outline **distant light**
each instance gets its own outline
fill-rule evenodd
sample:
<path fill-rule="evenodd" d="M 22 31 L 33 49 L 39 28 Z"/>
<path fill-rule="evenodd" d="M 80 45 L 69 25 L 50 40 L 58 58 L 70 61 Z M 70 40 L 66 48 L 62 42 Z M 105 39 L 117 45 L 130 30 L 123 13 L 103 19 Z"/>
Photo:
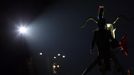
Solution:
<path fill-rule="evenodd" d="M 58 56 L 60 56 L 62 55 L 58 53 Z"/>
<path fill-rule="evenodd" d="M 58 68 L 61 66 L 57 65 L 57 69 Z"/>
<path fill-rule="evenodd" d="M 56 65 L 54 63 L 52 67 L 53 67 L 54 70 L 56 67 Z"/>
<path fill-rule="evenodd" d="M 52 57 L 55 59 L 56 59 L 56 56 Z"/>
<path fill-rule="evenodd" d="M 63 55 L 62 58 L 65 58 L 67 56 Z"/>
<path fill-rule="evenodd" d="M 28 32 L 28 28 L 26 26 L 22 25 L 18 27 L 18 32 L 21 34 L 26 34 Z"/>
<path fill-rule="evenodd" d="M 40 51 L 39 55 L 43 55 L 42 51 L 41 53 Z"/>

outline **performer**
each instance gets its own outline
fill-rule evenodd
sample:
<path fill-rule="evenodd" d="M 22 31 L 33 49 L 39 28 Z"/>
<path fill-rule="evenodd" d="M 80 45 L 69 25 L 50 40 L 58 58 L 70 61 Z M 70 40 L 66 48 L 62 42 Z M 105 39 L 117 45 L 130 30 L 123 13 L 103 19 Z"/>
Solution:
<path fill-rule="evenodd" d="M 96 45 L 98 52 L 98 56 L 96 60 L 88 67 L 85 69 L 82 75 L 84 75 L 91 70 L 94 66 L 98 64 L 100 67 L 101 74 L 104 75 L 106 74 L 106 72 L 111 70 L 111 62 L 113 62 L 115 66 L 116 69 L 122 73 L 122 75 L 125 75 L 125 71 L 123 67 L 120 65 L 115 56 L 115 54 L 112 50 L 115 48 L 121 47 L 124 48 L 124 44 L 125 46 L 124 42 L 122 46 L 122 41 L 120 45 L 119 43 L 115 38 L 115 30 L 111 25 L 111 27 L 106 25 L 109 25 L 107 24 L 105 19 L 104 18 L 104 6 L 99 6 L 99 8 L 98 19 L 96 20 L 92 18 L 90 18 L 86 21 L 92 20 L 97 23 L 98 27 L 98 30 L 95 31 L 94 34 L 92 42 L 91 50 L 93 50 L 94 46 L 95 45 Z M 118 18 L 112 23 L 115 24 L 118 19 Z M 125 48 L 126 50 L 126 47 Z"/>

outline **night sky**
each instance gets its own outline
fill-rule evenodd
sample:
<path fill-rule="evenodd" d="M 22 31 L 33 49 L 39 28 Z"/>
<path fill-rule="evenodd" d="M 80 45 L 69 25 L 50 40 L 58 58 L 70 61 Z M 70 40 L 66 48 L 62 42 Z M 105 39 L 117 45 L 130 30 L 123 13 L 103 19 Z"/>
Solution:
<path fill-rule="evenodd" d="M 25 0 L 20 0 L 16 1 L 14 0 L 10 1 L 6 0 L 0 2 L 0 58 L 0 75 L 9 75 L 7 74 L 14 75 L 52 75 L 51 72 L 51 64 L 53 56 L 55 56 L 59 53 L 63 54 L 67 57 L 61 62 L 62 66 L 63 66 L 60 74 L 58 75 L 81 75 L 82 71 L 86 68 L 87 65 L 93 62 L 97 55 L 95 50 L 94 54 L 90 56 L 89 51 L 91 47 L 91 43 L 93 35 L 93 31 L 97 28 L 97 25 L 93 22 L 88 22 L 88 24 L 86 28 L 82 29 L 80 27 L 85 21 L 88 17 L 92 17 L 96 18 L 97 17 L 98 9 L 98 4 L 99 0 L 46 0 L 42 1 L 38 0 L 39 1 Z M 130 68 L 134 70 L 133 51 L 134 47 L 133 45 L 134 41 L 133 42 L 134 34 L 133 36 L 134 12 L 134 4 L 133 0 L 126 1 L 124 0 L 105 0 L 103 4 L 104 4 L 105 8 L 105 15 L 106 21 L 111 23 L 112 22 L 117 18 L 115 17 L 122 15 L 126 17 L 121 17 L 121 18 L 117 23 L 116 39 L 119 40 L 125 32 L 128 36 L 128 47 L 129 53 L 128 57 L 123 56 L 123 54 L 119 53 L 117 55 L 118 58 L 120 63 L 126 68 L 130 67 Z M 30 28 L 29 33 L 30 34 L 21 36 L 16 32 L 17 26 L 21 25 L 19 24 L 25 24 Z M 29 58 L 32 62 L 32 70 L 31 74 L 28 73 L 26 65 L 29 61 L 28 60 Z M 92 71 L 88 73 L 93 75 L 100 74 L 96 66 Z M 44 53 L 42 54 L 44 55 L 39 55 L 40 52 Z"/>

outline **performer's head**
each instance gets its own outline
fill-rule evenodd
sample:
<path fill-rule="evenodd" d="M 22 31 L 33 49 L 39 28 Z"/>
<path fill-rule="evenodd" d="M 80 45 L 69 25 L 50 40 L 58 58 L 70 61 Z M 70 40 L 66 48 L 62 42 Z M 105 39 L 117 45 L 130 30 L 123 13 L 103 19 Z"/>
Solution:
<path fill-rule="evenodd" d="M 99 6 L 98 13 L 98 19 L 100 19 L 104 18 L 104 6 Z"/>
<path fill-rule="evenodd" d="M 99 6 L 98 13 L 98 25 L 99 29 L 105 29 L 106 22 L 104 18 L 104 6 Z"/>

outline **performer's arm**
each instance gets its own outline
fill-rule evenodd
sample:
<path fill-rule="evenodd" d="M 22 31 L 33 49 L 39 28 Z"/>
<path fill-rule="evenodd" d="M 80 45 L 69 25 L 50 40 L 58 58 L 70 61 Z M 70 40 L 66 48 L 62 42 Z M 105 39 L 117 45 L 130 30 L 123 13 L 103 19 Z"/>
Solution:
<path fill-rule="evenodd" d="M 117 48 L 119 46 L 119 42 L 112 36 L 112 33 L 111 35 L 109 30 L 110 41 L 111 39 L 111 44 L 113 48 Z"/>

